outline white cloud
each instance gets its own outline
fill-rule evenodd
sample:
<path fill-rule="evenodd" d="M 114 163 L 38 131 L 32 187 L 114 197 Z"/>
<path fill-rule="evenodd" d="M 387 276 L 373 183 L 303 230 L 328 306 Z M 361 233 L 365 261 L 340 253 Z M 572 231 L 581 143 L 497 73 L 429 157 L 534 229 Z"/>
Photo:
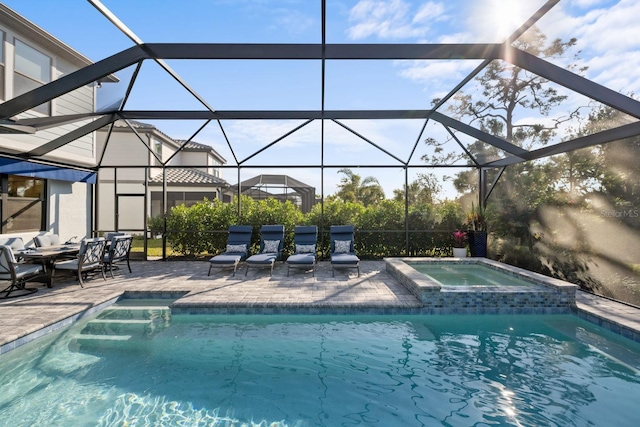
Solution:
<path fill-rule="evenodd" d="M 419 7 L 418 11 L 414 17 L 412 21 L 415 23 L 428 23 L 433 20 L 437 21 L 443 19 L 444 14 L 445 10 L 444 6 L 440 3 L 432 2 L 428 2 Z"/>
<path fill-rule="evenodd" d="M 577 7 L 584 8 L 589 8 L 597 6 L 598 4 L 602 4 L 605 2 L 602 0 L 573 0 L 569 3 Z"/>
<path fill-rule="evenodd" d="M 304 13 L 298 11 L 287 9 L 279 9 L 273 12 L 277 15 L 275 19 L 278 27 L 274 27 L 279 30 L 284 29 L 289 33 L 294 35 L 298 35 L 302 34 L 314 26 L 315 20 Z"/>
<path fill-rule="evenodd" d="M 453 61 L 444 60 L 440 61 L 403 61 L 400 63 L 403 67 L 400 73 L 401 76 L 420 83 L 426 83 L 432 86 L 441 86 L 443 82 L 454 86 L 472 70 L 475 68 L 480 61 Z"/>
<path fill-rule="evenodd" d="M 414 11 L 409 3 L 402 0 L 393 0 L 389 1 L 379 0 L 361 0 L 350 11 L 349 21 L 354 23 L 347 31 L 348 37 L 352 39 L 361 39 L 372 36 L 382 39 L 394 39 L 423 37 L 429 31 L 429 21 L 441 19 L 444 12 L 444 7 L 441 3 L 431 2 L 424 4 Z"/>
<path fill-rule="evenodd" d="M 605 5 L 601 8 L 590 9 L 586 14 L 583 10 L 570 9 L 569 5 L 554 8 L 541 22 L 541 28 L 550 39 L 559 38 L 566 40 L 572 37 L 577 39 L 577 49 L 581 51 L 581 57 L 589 68 L 586 73 L 586 77 L 613 90 L 625 93 L 633 91 L 637 93 L 640 91 L 640 81 L 637 77 L 640 66 L 640 39 L 637 35 L 637 16 L 640 16 L 640 3 L 635 0 L 620 0 L 616 5 Z M 581 7 L 602 4 L 602 2 L 583 2 L 576 3 Z M 572 59 L 568 57 L 562 60 L 553 60 L 556 64 L 568 63 Z"/>

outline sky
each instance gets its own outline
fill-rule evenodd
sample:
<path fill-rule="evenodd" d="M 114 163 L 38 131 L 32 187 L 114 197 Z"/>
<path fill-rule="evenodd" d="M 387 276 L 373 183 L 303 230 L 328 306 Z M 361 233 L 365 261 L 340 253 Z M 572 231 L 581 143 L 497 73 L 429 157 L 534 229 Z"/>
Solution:
<path fill-rule="evenodd" d="M 101 2 L 144 42 L 271 43 L 319 43 L 321 39 L 320 0 L 105 0 Z M 327 43 L 500 43 L 545 2 L 541 0 L 452 0 L 433 1 L 391 0 L 327 0 Z M 637 18 L 640 14 L 640 3 L 635 0 L 561 0 L 537 25 L 549 40 L 577 38 L 576 46 L 552 63 L 563 67 L 574 62 L 587 67 L 585 77 L 626 95 L 640 92 L 640 39 L 637 35 Z M 216 110 L 318 110 L 322 106 L 320 61 L 173 61 L 166 61 L 186 83 Z M 429 109 L 433 99 L 444 95 L 481 62 L 471 61 L 328 61 L 326 65 L 325 109 Z M 376 176 L 390 198 L 405 182 L 400 160 L 420 166 L 422 155 L 431 153 L 423 141 L 427 136 L 445 141 L 448 135 L 442 126 L 430 121 L 422 135 L 423 120 L 342 121 L 338 123 L 325 123 L 324 165 L 335 166 L 325 169 L 324 195 L 334 193 L 342 175 L 338 173 L 340 165 L 361 165 L 353 171 L 363 177 Z M 223 129 L 233 146 L 231 152 L 218 125 L 214 121 L 193 139 L 212 146 L 233 166 L 237 162 L 257 167 L 242 169 L 241 181 L 262 173 L 286 173 L 321 190 L 320 169 L 307 167 L 320 164 L 320 122 L 313 122 L 253 157 L 254 153 L 301 125 L 304 121 L 222 121 Z M 3 3 L 95 62 L 134 45 L 87 0 L 7 0 Z M 145 61 L 126 108 L 131 109 L 205 109 L 202 105 L 154 62 Z M 121 83 L 102 85 L 98 93 L 99 108 L 121 100 L 132 73 L 132 67 L 116 73 Z M 204 122 L 186 121 L 148 121 L 175 139 L 188 139 Z M 559 118 L 573 107 L 594 108 L 594 103 L 582 96 L 569 93 L 566 105 L 550 114 Z M 410 169 L 409 182 L 419 173 L 432 172 L 443 179 L 459 170 Z M 455 197 L 451 181 L 443 181 L 443 197 Z M 551 120 L 523 112 L 518 121 Z M 238 182 L 236 172 L 226 169 L 222 175 L 232 184 Z M 297 165 L 297 169 L 264 169 L 263 165 Z M 477 94 L 478 88 L 472 81 L 463 91 Z M 474 142 L 461 134 L 462 143 Z M 396 168 L 373 168 L 391 164 Z"/>

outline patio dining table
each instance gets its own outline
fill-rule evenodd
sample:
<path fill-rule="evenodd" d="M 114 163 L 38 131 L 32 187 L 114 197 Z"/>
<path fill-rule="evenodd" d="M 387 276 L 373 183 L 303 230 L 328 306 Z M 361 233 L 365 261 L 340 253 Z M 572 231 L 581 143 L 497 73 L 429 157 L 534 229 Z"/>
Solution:
<path fill-rule="evenodd" d="M 34 248 L 30 248 L 20 251 L 15 252 L 16 257 L 21 257 L 26 260 L 33 262 L 39 262 L 45 267 L 46 273 L 46 283 L 47 287 L 51 288 L 53 284 L 53 273 L 55 261 L 62 259 L 68 259 L 74 257 L 79 253 L 80 247 L 80 243 L 67 243 L 67 244 Z"/>

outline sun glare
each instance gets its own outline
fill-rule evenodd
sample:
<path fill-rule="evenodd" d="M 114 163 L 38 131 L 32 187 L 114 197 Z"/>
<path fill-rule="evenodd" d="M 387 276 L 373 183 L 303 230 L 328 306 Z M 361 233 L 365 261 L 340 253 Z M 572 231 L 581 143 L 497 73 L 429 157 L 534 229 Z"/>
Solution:
<path fill-rule="evenodd" d="M 521 0 L 490 0 L 487 9 L 488 18 L 486 24 L 488 28 L 492 31 L 499 41 L 503 41 L 513 33 L 528 18 L 523 10 L 523 5 Z"/>

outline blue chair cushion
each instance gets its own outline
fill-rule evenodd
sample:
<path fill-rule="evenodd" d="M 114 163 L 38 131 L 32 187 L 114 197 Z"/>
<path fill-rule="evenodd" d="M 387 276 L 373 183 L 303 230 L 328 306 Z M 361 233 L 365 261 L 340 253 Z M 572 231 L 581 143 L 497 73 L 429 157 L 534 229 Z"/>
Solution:
<path fill-rule="evenodd" d="M 237 263 L 241 261 L 243 257 L 244 253 L 224 253 L 213 257 L 208 261 L 213 264 L 226 265 L 232 265 Z"/>
<path fill-rule="evenodd" d="M 351 253 L 335 253 L 331 255 L 331 264 L 350 265 L 348 264 L 354 265 L 359 263 L 359 258 L 355 254 Z"/>
<path fill-rule="evenodd" d="M 287 264 L 312 265 L 315 263 L 315 254 L 311 253 L 301 253 L 292 255 L 287 258 Z"/>
<path fill-rule="evenodd" d="M 249 264 L 262 264 L 267 265 L 275 263 L 277 257 L 277 253 L 262 253 L 260 254 L 252 255 L 252 256 L 248 258 L 246 262 Z"/>

